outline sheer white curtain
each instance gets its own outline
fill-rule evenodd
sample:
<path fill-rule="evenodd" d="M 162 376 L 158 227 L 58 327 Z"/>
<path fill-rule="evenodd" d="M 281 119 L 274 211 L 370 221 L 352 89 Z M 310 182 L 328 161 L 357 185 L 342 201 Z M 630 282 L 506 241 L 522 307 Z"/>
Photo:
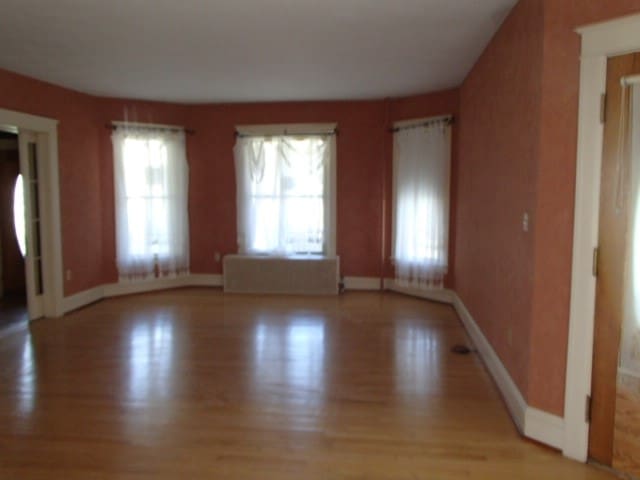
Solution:
<path fill-rule="evenodd" d="M 440 287 L 448 267 L 449 195 L 450 171 L 450 130 L 449 121 L 432 121 L 426 126 L 407 127 L 394 133 L 393 160 L 393 254 L 397 281 L 402 285 Z"/>
<path fill-rule="evenodd" d="M 245 254 L 287 255 L 310 254 L 335 255 L 335 134 L 303 136 L 239 136 L 234 150 L 236 171 L 238 220 L 237 224 L 239 252 Z"/>
<path fill-rule="evenodd" d="M 117 266 L 121 279 L 144 278 L 156 276 L 169 276 L 189 272 L 188 173 L 184 131 L 127 127 L 119 127 L 113 132 L 116 223 Z"/>

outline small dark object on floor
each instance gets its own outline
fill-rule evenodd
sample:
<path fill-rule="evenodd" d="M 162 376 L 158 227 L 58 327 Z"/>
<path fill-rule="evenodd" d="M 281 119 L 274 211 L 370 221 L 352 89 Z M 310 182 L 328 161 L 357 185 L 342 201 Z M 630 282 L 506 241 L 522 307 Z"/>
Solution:
<path fill-rule="evenodd" d="M 465 345 L 457 344 L 459 345 L 454 345 L 451 349 L 452 352 L 458 354 L 462 355 L 466 355 L 474 351 Z"/>

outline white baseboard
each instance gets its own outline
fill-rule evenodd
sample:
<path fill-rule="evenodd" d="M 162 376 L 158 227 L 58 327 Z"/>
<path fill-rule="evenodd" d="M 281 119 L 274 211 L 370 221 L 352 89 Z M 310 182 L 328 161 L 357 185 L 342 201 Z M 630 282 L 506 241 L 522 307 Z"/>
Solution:
<path fill-rule="evenodd" d="M 182 276 L 169 278 L 162 278 L 138 281 L 128 281 L 108 284 L 104 285 L 104 296 L 105 298 L 153 291 L 181 287 L 190 286 L 191 274 Z"/>
<path fill-rule="evenodd" d="M 81 308 L 104 298 L 104 286 L 98 286 L 63 298 L 63 311 L 66 313 Z"/>
<path fill-rule="evenodd" d="M 525 414 L 525 426 L 524 435 L 539 442 L 560 450 L 563 448 L 564 440 L 564 427 L 565 423 L 563 418 L 535 408 L 528 405 Z"/>
<path fill-rule="evenodd" d="M 508 409 L 519 431 L 524 434 L 525 428 L 525 414 L 527 406 L 523 396 L 491 345 L 461 300 L 456 293 L 453 304 L 455 309 L 478 352 L 502 394 Z"/>
<path fill-rule="evenodd" d="M 64 298 L 63 301 L 63 308 L 65 313 L 78 309 L 105 298 L 175 288 L 197 286 L 218 287 L 222 286 L 222 276 L 214 274 L 192 274 L 183 276 L 171 278 L 164 278 L 132 282 L 111 283 L 92 288 Z"/>
<path fill-rule="evenodd" d="M 450 304 L 453 304 L 453 301 L 455 293 L 451 290 L 447 289 L 423 289 L 401 286 L 392 278 L 385 278 L 384 283 L 384 289 L 429 300 Z"/>
<path fill-rule="evenodd" d="M 344 286 L 346 290 L 350 290 L 377 291 L 381 290 L 381 283 L 380 278 L 376 277 L 344 277 Z"/>
<path fill-rule="evenodd" d="M 562 448 L 564 438 L 564 418 L 548 413 L 527 405 L 526 401 L 504 365 L 460 298 L 453 292 L 453 305 L 468 333 L 480 356 L 493 378 L 504 399 L 515 425 L 524 436 L 558 449 Z"/>

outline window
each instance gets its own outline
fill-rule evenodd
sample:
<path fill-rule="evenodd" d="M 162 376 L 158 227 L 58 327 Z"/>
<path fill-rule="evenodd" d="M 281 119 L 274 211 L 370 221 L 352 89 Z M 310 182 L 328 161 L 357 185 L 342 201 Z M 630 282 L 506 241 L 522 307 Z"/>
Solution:
<path fill-rule="evenodd" d="M 26 254 L 26 237 L 25 214 L 24 192 L 23 177 L 20 173 L 16 180 L 14 188 L 13 205 L 14 227 L 19 249 L 23 258 Z"/>
<path fill-rule="evenodd" d="M 266 136 L 240 135 L 235 148 L 238 203 L 238 240 L 240 253 L 254 254 L 293 255 L 307 254 L 335 255 L 335 139 L 332 133 L 322 134 L 294 134 Z"/>
<path fill-rule="evenodd" d="M 393 213 L 394 217 L 393 232 L 393 253 L 397 278 L 400 283 L 431 286 L 441 286 L 448 267 L 449 191 L 450 163 L 450 118 L 444 118 L 396 129 L 394 136 L 393 165 Z"/>
<path fill-rule="evenodd" d="M 114 170 L 116 199 L 117 265 L 120 277 L 124 279 L 152 277 L 157 274 L 170 275 L 189 272 L 189 230 L 187 206 L 188 198 L 188 168 L 186 158 L 184 131 L 178 130 L 156 129 L 125 126 L 116 128 L 112 136 L 114 151 Z"/>

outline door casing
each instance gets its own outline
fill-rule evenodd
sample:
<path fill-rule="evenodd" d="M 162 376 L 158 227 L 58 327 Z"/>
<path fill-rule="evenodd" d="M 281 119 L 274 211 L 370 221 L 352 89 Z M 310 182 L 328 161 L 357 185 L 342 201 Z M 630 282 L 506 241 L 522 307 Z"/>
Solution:
<path fill-rule="evenodd" d="M 598 241 L 598 228 L 601 166 L 603 141 L 603 126 L 601 122 L 601 99 L 606 90 L 606 70 L 608 57 L 640 51 L 640 14 L 580 27 L 577 31 L 581 36 L 580 87 L 578 122 L 578 139 L 576 165 L 576 180 L 572 269 L 572 277 L 564 410 L 564 432 L 563 455 L 581 461 L 587 461 L 589 426 L 586 414 L 587 402 L 591 389 L 595 299 L 595 278 L 592 273 L 593 253 Z"/>
<path fill-rule="evenodd" d="M 57 120 L 4 109 L 0 109 L 0 126 L 12 128 L 18 132 L 23 131 L 30 131 L 36 135 L 41 157 L 40 188 L 41 202 L 41 224 L 42 258 L 43 262 L 42 269 L 44 292 L 41 299 L 42 307 L 42 315 L 46 317 L 60 317 L 63 313 L 63 282 L 59 184 Z"/>

